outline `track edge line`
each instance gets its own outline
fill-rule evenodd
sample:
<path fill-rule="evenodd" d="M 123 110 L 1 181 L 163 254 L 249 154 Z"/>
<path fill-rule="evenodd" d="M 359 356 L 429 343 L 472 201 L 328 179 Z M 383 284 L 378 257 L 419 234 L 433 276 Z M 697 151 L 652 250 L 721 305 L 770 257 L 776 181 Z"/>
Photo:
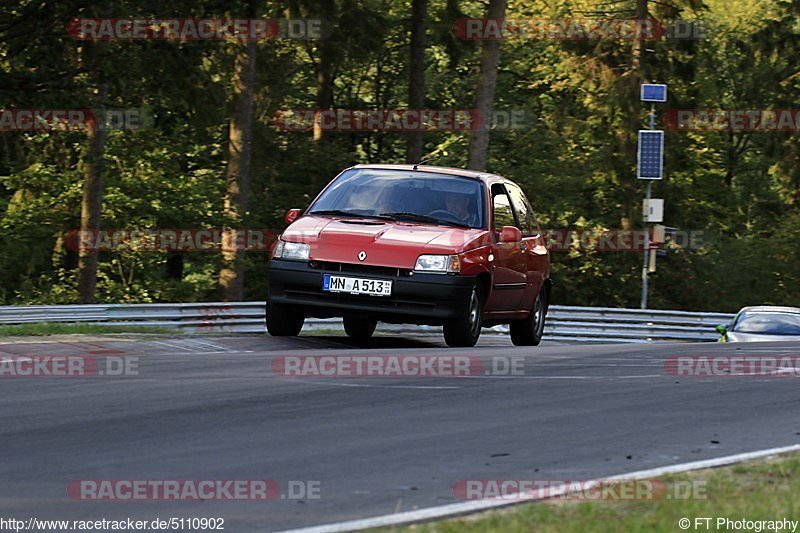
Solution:
<path fill-rule="evenodd" d="M 279 533 L 335 533 L 381 527 L 404 525 L 463 515 L 548 499 L 539 497 L 526 497 L 526 493 L 517 493 L 506 496 L 501 500 L 481 500 L 456 503 L 374 517 L 306 527 L 282 531 Z M 788 446 L 779 447 L 737 454 L 710 459 L 689 462 L 620 474 L 596 479 L 586 482 L 591 485 L 606 481 L 625 480 L 634 480 L 724 466 L 796 451 L 800 451 L 800 443 Z M 550 498 L 558 495 L 553 493 Z"/>

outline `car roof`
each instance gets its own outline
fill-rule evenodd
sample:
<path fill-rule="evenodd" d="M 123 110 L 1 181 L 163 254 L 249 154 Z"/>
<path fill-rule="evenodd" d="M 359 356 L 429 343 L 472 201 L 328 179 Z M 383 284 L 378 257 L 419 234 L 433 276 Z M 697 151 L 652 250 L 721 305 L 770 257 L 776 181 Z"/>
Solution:
<path fill-rule="evenodd" d="M 349 167 L 353 169 L 376 169 L 399 170 L 426 172 L 442 174 L 454 175 L 487 181 L 494 181 L 499 180 L 510 181 L 503 177 L 486 172 L 448 167 L 426 165 L 398 164 L 360 164 Z"/>
<path fill-rule="evenodd" d="M 740 312 L 763 312 L 767 313 L 770 312 L 791 313 L 800 314 L 800 308 L 796 307 L 780 306 L 771 306 L 763 305 L 761 306 L 748 306 L 741 309 Z"/>

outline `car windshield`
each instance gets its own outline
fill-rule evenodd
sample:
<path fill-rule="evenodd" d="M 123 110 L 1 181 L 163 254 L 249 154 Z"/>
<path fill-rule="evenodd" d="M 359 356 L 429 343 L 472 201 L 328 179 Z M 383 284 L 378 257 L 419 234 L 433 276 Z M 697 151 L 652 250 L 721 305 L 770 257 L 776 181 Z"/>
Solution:
<path fill-rule="evenodd" d="M 481 228 L 485 227 L 485 208 L 482 182 L 471 178 L 419 171 L 379 169 L 354 169 L 344 173 L 335 180 L 312 205 L 308 210 L 308 214 L 365 217 L 374 217 L 411 222 Z"/>
<path fill-rule="evenodd" d="M 740 316 L 735 325 L 733 331 L 743 333 L 781 335 L 800 335 L 800 313 L 762 312 L 745 312 Z"/>

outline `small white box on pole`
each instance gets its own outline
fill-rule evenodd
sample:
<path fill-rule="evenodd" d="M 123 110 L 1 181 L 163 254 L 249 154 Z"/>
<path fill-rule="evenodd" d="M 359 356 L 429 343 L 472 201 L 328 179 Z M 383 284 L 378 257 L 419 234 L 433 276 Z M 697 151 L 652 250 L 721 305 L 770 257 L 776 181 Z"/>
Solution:
<path fill-rule="evenodd" d="M 643 213 L 645 222 L 663 222 L 664 199 L 652 198 L 648 200 L 646 198 L 643 203 Z"/>

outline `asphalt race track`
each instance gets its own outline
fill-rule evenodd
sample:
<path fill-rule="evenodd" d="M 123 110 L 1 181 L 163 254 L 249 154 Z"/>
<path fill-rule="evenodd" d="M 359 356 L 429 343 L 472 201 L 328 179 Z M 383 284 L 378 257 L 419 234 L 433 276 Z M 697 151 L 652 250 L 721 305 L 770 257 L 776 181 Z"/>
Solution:
<path fill-rule="evenodd" d="M 458 502 L 451 487 L 461 479 L 586 479 L 800 443 L 797 377 L 674 377 L 664 370 L 665 361 L 673 355 L 800 355 L 799 343 L 570 345 L 546 343 L 536 348 L 514 348 L 505 337 L 483 337 L 477 349 L 447 349 L 438 337 L 407 339 L 379 338 L 366 350 L 349 345 L 342 338 L 317 336 L 283 339 L 254 335 L 124 339 L 119 337 L 77 338 L 45 343 L 40 340 L 1 341 L 0 357 L 55 354 L 138 357 L 138 375 L 77 377 L 0 377 L 0 443 L 0 516 L 18 518 L 87 519 L 224 517 L 226 531 L 272 531 L 368 517 Z M 470 355 L 488 361 L 493 357 L 524 357 L 524 373 L 513 376 L 481 375 L 454 378 L 283 377 L 273 373 L 270 361 L 281 355 Z M 319 483 L 319 498 L 260 501 L 81 501 L 67 496 L 69 481 L 84 480 L 277 480 L 284 496 L 290 480 Z"/>

